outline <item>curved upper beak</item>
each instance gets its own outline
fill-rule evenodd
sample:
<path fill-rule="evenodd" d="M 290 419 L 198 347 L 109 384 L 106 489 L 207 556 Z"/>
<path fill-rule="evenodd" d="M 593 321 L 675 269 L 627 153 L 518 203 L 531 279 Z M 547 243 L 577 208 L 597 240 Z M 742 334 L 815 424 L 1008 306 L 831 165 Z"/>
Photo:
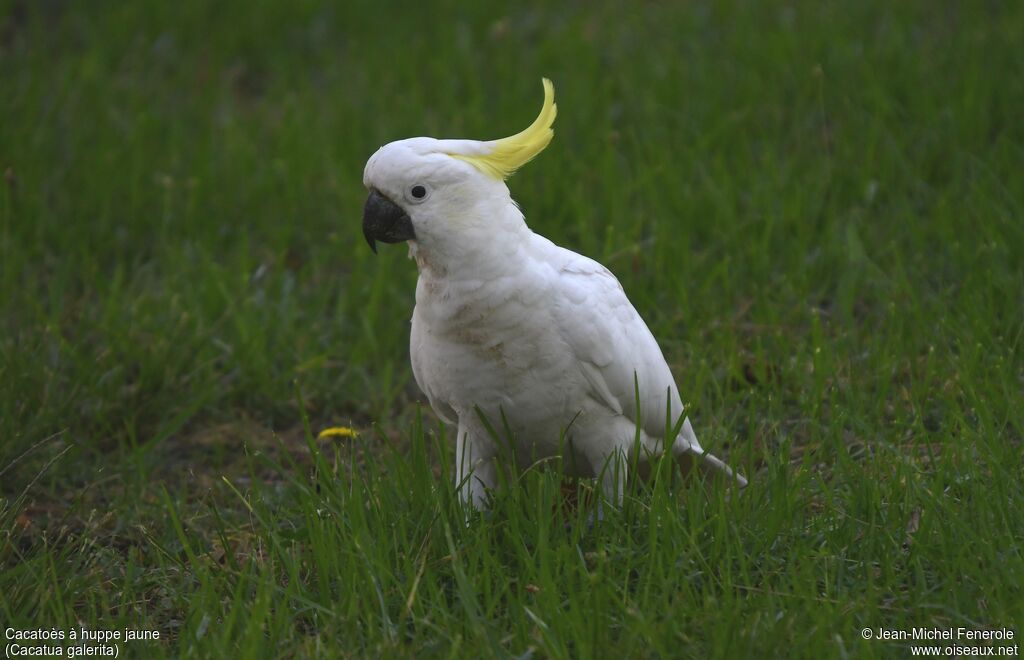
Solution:
<path fill-rule="evenodd" d="M 365 203 L 364 207 L 362 224 L 364 236 L 372 250 L 376 253 L 376 239 L 387 243 L 395 243 L 416 238 L 412 223 L 407 213 L 389 199 L 375 190 L 371 190 L 370 194 Z"/>

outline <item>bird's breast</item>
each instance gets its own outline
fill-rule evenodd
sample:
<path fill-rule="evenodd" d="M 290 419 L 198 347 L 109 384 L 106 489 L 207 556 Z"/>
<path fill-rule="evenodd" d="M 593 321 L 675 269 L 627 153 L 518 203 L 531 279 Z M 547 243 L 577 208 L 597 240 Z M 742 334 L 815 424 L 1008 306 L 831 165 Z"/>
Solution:
<path fill-rule="evenodd" d="M 543 304 L 543 291 L 523 289 L 524 284 L 498 281 L 477 283 L 420 283 L 417 288 L 417 304 L 414 312 L 410 348 L 417 381 L 433 402 L 440 401 L 456 410 L 472 410 L 475 406 L 496 415 L 501 411 L 518 418 L 528 425 L 563 416 L 582 384 L 567 347 L 555 329 L 553 320 Z"/>

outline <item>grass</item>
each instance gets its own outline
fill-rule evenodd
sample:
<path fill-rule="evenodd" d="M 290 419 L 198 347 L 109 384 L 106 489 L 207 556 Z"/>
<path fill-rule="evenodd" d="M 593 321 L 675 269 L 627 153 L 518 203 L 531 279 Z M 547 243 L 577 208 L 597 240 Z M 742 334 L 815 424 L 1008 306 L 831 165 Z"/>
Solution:
<path fill-rule="evenodd" d="M 2 627 L 160 631 L 157 642 L 124 642 L 121 651 L 140 656 L 525 656 L 907 656 L 909 643 L 861 639 L 861 628 L 1008 628 L 1024 634 L 1022 435 L 1024 431 L 1024 126 L 1023 7 L 1019 3 L 555 4 L 497 13 L 489 6 L 202 2 L 67 3 L 1 0 L 0 13 L 0 587 Z M 585 524 L 591 484 L 575 484 L 582 505 L 566 509 L 558 470 L 528 473 L 498 498 L 490 515 L 466 524 L 451 487 L 451 432 L 438 425 L 412 381 L 406 347 L 416 271 L 399 247 L 373 257 L 360 237 L 361 166 L 379 144 L 414 135 L 496 138 L 523 128 L 540 104 L 540 76 L 553 78 L 560 112 L 553 146 L 509 182 L 533 229 L 610 266 L 663 345 L 704 445 L 743 468 L 753 484 L 739 496 L 660 474 L 592 530 Z M 360 429 L 360 438 L 317 443 L 316 431 L 339 423 Z"/>

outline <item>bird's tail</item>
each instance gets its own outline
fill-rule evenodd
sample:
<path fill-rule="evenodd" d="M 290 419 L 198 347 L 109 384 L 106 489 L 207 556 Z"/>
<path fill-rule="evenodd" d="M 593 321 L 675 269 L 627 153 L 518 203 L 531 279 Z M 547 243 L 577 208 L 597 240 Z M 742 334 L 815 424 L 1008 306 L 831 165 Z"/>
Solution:
<path fill-rule="evenodd" d="M 748 484 L 748 480 L 743 476 L 734 470 L 719 458 L 709 453 L 703 453 L 688 448 L 684 455 L 686 460 L 689 460 L 691 465 L 695 462 L 699 470 L 705 475 L 717 477 L 724 477 L 731 482 L 740 488 L 745 488 Z M 681 459 L 679 463 L 684 463 Z M 684 470 L 688 469 L 684 465 Z"/>
<path fill-rule="evenodd" d="M 702 474 L 709 478 L 725 478 L 740 488 L 748 486 L 748 479 L 736 472 L 723 461 L 714 455 L 704 451 L 697 440 L 691 424 L 688 419 L 684 419 L 681 430 L 674 442 L 672 449 L 674 456 L 684 475 L 696 467 Z"/>

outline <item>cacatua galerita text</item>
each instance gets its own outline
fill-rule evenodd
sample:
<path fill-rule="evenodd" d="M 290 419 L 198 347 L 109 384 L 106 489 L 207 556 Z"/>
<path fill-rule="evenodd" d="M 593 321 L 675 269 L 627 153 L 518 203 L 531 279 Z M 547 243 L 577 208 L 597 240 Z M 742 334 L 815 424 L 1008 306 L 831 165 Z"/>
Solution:
<path fill-rule="evenodd" d="M 457 427 L 455 481 L 463 500 L 480 509 L 488 505 L 488 490 L 496 487 L 504 443 L 511 444 L 513 465 L 520 470 L 559 455 L 568 476 L 601 478 L 604 493 L 620 501 L 628 464 L 643 475 L 668 443 L 672 456 L 686 469 L 696 464 L 704 471 L 719 472 L 742 487 L 747 481 L 700 446 L 683 407 L 674 379 L 656 340 L 627 297 L 616 277 L 600 263 L 564 248 L 531 231 L 504 181 L 549 145 L 556 113 L 553 84 L 544 78 L 545 103 L 531 126 L 511 137 L 489 141 L 418 137 L 391 142 L 374 153 L 365 166 L 363 182 L 369 191 L 362 222 L 365 237 L 376 253 L 376 241 L 391 243 L 406 241 L 419 272 L 409 343 L 414 377 L 440 419 Z M 511 431 L 511 439 L 500 439 L 495 432 Z"/>

